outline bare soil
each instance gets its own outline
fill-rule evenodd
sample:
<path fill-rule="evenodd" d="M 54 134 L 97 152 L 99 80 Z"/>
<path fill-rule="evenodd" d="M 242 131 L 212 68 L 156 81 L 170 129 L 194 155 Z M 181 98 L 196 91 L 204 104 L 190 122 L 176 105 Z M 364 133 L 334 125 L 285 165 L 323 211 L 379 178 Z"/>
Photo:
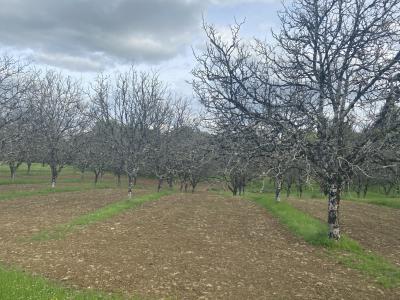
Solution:
<path fill-rule="evenodd" d="M 376 205 L 352 202 L 341 200 L 340 215 L 341 230 L 348 235 L 359 242 L 367 249 L 372 250 L 380 254 L 400 267 L 400 210 Z M 295 207 L 308 213 L 326 222 L 327 218 L 327 202 L 313 199 L 288 199 Z"/>
<path fill-rule="evenodd" d="M 22 208 L 9 208 L 7 213 L 2 212 L 6 206 L 0 207 L 0 237 L 9 236 L 0 241 L 0 260 L 79 288 L 90 288 L 129 295 L 138 295 L 146 299 L 339 299 L 400 299 L 400 289 L 384 289 L 355 271 L 338 264 L 321 249 L 309 246 L 289 233 L 264 209 L 249 201 L 203 193 L 172 195 L 158 201 L 150 202 L 101 223 L 94 224 L 70 235 L 64 240 L 40 242 L 20 242 L 17 237 L 32 234 L 32 228 L 47 227 L 73 215 L 93 208 L 94 198 L 102 196 L 93 194 L 84 195 L 76 194 L 76 200 L 69 194 L 69 206 L 67 201 L 53 199 L 54 202 L 61 201 L 59 213 L 62 217 L 44 221 L 54 212 L 53 203 L 48 202 L 34 213 L 28 213 Z M 7 229 L 16 233 L 11 240 L 5 224 L 14 218 L 18 220 L 21 216 L 35 218 L 29 222 L 13 222 Z M 104 197 L 110 199 L 115 195 L 111 192 Z M 86 205 L 87 200 L 92 204 Z M 67 212 L 63 215 L 64 208 Z"/>
<path fill-rule="evenodd" d="M 79 192 L 53 193 L 53 194 L 14 199 L 7 201 L 0 201 L 0 248 L 4 248 L 2 244 L 8 241 L 14 241 L 26 237 L 28 237 L 41 230 L 47 229 L 59 224 L 68 222 L 72 218 L 97 209 L 115 201 L 118 201 L 126 197 L 126 191 L 118 189 L 100 189 L 91 191 Z"/>

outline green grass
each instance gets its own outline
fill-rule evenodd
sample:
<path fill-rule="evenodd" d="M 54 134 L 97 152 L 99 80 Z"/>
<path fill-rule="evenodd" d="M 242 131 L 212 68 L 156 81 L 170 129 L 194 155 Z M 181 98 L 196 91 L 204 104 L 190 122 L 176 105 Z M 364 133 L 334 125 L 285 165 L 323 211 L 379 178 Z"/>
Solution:
<path fill-rule="evenodd" d="M 123 299 L 118 295 L 109 295 L 94 291 L 87 290 L 81 291 L 76 290 L 62 286 L 59 284 L 40 277 L 27 274 L 19 270 L 5 268 L 0 265 L 0 299 L 5 300 L 59 300 L 64 299 L 73 300 L 90 300 L 94 299 L 111 300 Z"/>
<path fill-rule="evenodd" d="M 353 193 L 346 192 L 342 196 L 342 200 L 360 203 L 377 205 L 379 206 L 383 206 L 391 208 L 400 209 L 400 198 L 393 196 L 389 196 L 381 194 L 374 192 L 369 193 L 366 198 L 359 198 Z M 308 198 L 317 200 L 322 201 L 326 201 L 326 197 L 322 194 L 312 193 L 305 193 L 302 198 Z"/>
<path fill-rule="evenodd" d="M 378 186 L 371 186 L 365 198 L 358 198 L 355 192 L 351 190 L 347 192 L 342 192 L 342 197 L 344 200 L 362 203 L 365 203 L 393 208 L 400 209 L 400 195 L 396 194 L 385 195 L 380 191 Z M 327 198 L 320 190 L 316 183 L 312 183 L 303 186 L 303 198 L 308 198 L 320 200 Z M 257 193 L 260 192 L 262 185 L 262 180 L 254 180 L 249 183 L 247 187 L 248 191 Z M 268 178 L 265 181 L 264 191 L 267 193 L 274 193 L 274 185 Z M 296 188 L 294 184 L 292 187 L 291 196 L 296 196 Z M 286 189 L 284 184 L 282 191 L 282 197 L 286 197 Z"/>
<path fill-rule="evenodd" d="M 372 204 L 376 205 L 389 207 L 392 208 L 400 209 L 400 198 L 398 195 L 397 197 L 392 195 L 385 195 L 375 192 L 369 192 L 366 198 L 359 198 L 353 193 L 345 193 L 343 196 L 344 200 L 352 201 L 355 202 Z"/>
<path fill-rule="evenodd" d="M 50 185 L 51 181 L 51 176 L 43 178 L 37 176 L 35 177 L 31 177 L 25 176 L 23 177 L 17 177 L 13 182 L 11 179 L 7 178 L 0 178 L 0 185 L 10 185 L 29 184 L 46 184 Z M 79 183 L 83 181 L 79 178 L 61 178 L 56 182 L 59 183 Z"/>
<path fill-rule="evenodd" d="M 267 209 L 283 223 L 291 232 L 300 237 L 310 244 L 326 248 L 331 255 L 346 266 L 358 270 L 374 279 L 385 287 L 393 287 L 400 286 L 400 269 L 380 256 L 365 250 L 361 246 L 358 242 L 344 235 L 343 235 L 339 241 L 334 241 L 328 238 L 327 234 L 328 230 L 327 225 L 309 215 L 298 210 L 289 204 L 284 202 L 277 203 L 273 199 L 273 195 L 262 195 L 250 194 L 249 198 Z"/>
<path fill-rule="evenodd" d="M 95 211 L 78 217 L 70 221 L 69 223 L 61 224 L 49 230 L 45 230 L 38 233 L 32 237 L 32 240 L 38 241 L 42 241 L 56 239 L 60 239 L 64 238 L 67 234 L 91 224 L 108 219 L 124 211 L 135 207 L 145 202 L 150 201 L 156 200 L 165 195 L 172 194 L 168 191 L 164 191 L 166 192 L 154 193 L 145 195 L 137 197 L 133 199 L 119 201 L 108 205 Z"/>

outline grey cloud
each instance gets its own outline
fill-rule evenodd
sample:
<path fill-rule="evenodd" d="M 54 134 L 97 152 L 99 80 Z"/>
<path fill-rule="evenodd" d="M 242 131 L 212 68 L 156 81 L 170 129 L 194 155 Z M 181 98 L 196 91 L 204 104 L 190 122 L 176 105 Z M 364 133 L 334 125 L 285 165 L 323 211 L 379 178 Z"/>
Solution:
<path fill-rule="evenodd" d="M 34 52 L 33 59 L 49 64 L 80 70 L 86 68 L 90 70 L 101 69 L 103 65 L 115 61 L 128 63 L 139 62 L 155 63 L 173 57 L 183 49 L 185 45 L 190 44 L 194 32 L 198 30 L 202 11 L 205 7 L 206 1 L 192 0 L 36 0 L 0 0 L 0 43 L 4 46 L 11 46 L 17 49 L 30 49 Z"/>

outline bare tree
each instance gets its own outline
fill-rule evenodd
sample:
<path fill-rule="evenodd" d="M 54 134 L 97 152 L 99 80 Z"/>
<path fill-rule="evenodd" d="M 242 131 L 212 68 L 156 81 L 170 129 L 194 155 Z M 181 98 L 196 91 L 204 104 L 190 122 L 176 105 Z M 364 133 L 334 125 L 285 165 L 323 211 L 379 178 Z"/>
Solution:
<path fill-rule="evenodd" d="M 32 71 L 28 69 L 28 64 L 7 55 L 2 55 L 0 58 L 0 130 L 5 126 L 21 118 L 26 111 L 28 99 L 30 98 L 33 81 Z"/>
<path fill-rule="evenodd" d="M 32 94 L 33 72 L 28 68 L 28 64 L 12 57 L 7 55 L 2 55 L 0 58 L 0 139 L 1 137 L 0 153 L 1 159 L 9 165 L 12 180 L 14 180 L 17 169 L 23 161 L 24 157 L 26 157 L 25 153 L 28 149 L 22 146 L 27 128 L 25 124 L 27 120 L 26 115 L 29 109 L 29 101 Z"/>
<path fill-rule="evenodd" d="M 398 113 L 398 77 L 400 57 L 399 46 L 399 0 L 322 0 L 295 0 L 280 13 L 282 29 L 275 37 L 277 45 L 274 49 L 259 41 L 253 48 L 242 42 L 239 37 L 240 24 L 232 28 L 232 38 L 229 42 L 221 38 L 212 26 L 204 26 L 209 41 L 203 54 L 196 56 L 199 66 L 193 72 L 196 78 L 193 85 L 203 102 L 225 114 L 235 114 L 239 118 L 258 120 L 274 127 L 280 132 L 294 139 L 303 153 L 313 164 L 313 168 L 324 186 L 328 187 L 329 200 L 328 213 L 329 237 L 335 239 L 340 238 L 339 221 L 339 208 L 341 191 L 345 182 L 351 179 L 354 170 L 361 168 L 366 158 L 382 152 L 388 145 L 388 137 L 398 133 L 399 124 L 398 119 L 391 117 Z M 360 132 L 354 143 L 352 132 Z"/>
<path fill-rule="evenodd" d="M 167 94 L 166 86 L 160 81 L 156 73 L 137 72 L 133 67 L 130 71 L 117 75 L 115 87 L 111 90 L 111 85 L 108 79 L 103 76 L 99 77 L 96 84 L 93 88 L 92 102 L 93 106 L 93 112 L 99 122 L 104 125 L 105 135 L 109 138 L 113 148 L 119 155 L 117 156 L 122 159 L 124 170 L 128 177 L 128 196 L 132 198 L 132 191 L 134 183 L 140 169 L 145 162 L 146 155 L 149 151 L 150 139 L 153 131 L 162 130 L 167 115 L 168 107 L 165 101 Z"/>
<path fill-rule="evenodd" d="M 314 137 L 306 140 L 305 147 L 309 157 L 316 167 L 319 176 L 329 188 L 328 222 L 329 226 L 329 237 L 336 239 L 340 238 L 339 223 L 339 208 L 341 191 L 345 182 L 350 179 L 355 169 L 361 168 L 366 158 L 383 149 L 385 138 L 392 132 L 398 129 L 399 124 L 395 122 L 383 128 L 379 124 L 391 114 L 395 108 L 394 103 L 398 101 L 391 96 L 392 79 L 399 70 L 400 54 L 399 48 L 399 0 L 362 1 L 346 0 L 296 0 L 290 7 L 286 7 L 280 16 L 282 27 L 280 33 L 275 35 L 278 45 L 275 57 L 271 56 L 278 77 L 283 86 L 296 87 L 305 96 L 288 99 L 290 104 L 304 114 L 303 124 L 307 124 L 308 131 L 314 133 Z M 350 137 L 348 128 L 363 133 L 355 144 Z M 266 56 L 270 55 L 264 48 Z"/>
<path fill-rule="evenodd" d="M 33 106 L 36 130 L 39 134 L 39 139 L 43 161 L 49 165 L 51 170 L 51 184 L 54 189 L 58 175 L 67 162 L 71 162 L 71 157 L 74 150 L 72 146 L 74 137 L 84 129 L 87 120 L 85 111 L 86 107 L 83 101 L 83 95 L 80 83 L 53 71 L 47 71 L 42 78 L 38 78 L 36 85 L 36 95 Z"/>

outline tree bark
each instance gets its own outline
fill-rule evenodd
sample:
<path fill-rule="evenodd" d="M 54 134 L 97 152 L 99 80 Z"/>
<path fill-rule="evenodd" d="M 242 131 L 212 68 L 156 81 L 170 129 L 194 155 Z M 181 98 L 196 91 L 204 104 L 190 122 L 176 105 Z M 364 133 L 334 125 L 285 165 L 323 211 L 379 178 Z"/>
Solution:
<path fill-rule="evenodd" d="M 101 172 L 95 171 L 94 172 L 95 176 L 94 180 L 94 184 L 97 185 L 99 177 L 99 176 Z"/>
<path fill-rule="evenodd" d="M 121 185 L 121 174 L 118 173 L 117 176 L 117 186 L 120 187 Z"/>
<path fill-rule="evenodd" d="M 15 181 L 16 169 L 15 165 L 11 164 L 9 164 L 10 172 L 10 174 L 12 182 L 14 182 Z"/>
<path fill-rule="evenodd" d="M 128 196 L 130 200 L 132 197 L 133 180 L 132 176 L 128 175 Z"/>
<path fill-rule="evenodd" d="M 50 166 L 51 170 L 51 174 L 52 178 L 51 183 L 51 187 L 54 189 L 56 185 L 56 181 L 58 174 L 57 166 L 56 165 L 52 165 Z"/>
<path fill-rule="evenodd" d="M 174 188 L 173 187 L 173 177 L 172 176 L 168 178 L 168 184 L 170 189 Z"/>
<path fill-rule="evenodd" d="M 264 193 L 265 189 L 265 177 L 263 177 L 262 186 L 260 190 L 260 193 Z"/>
<path fill-rule="evenodd" d="M 32 162 L 31 164 L 31 162 L 27 162 L 27 174 L 30 175 L 31 169 Z"/>
<path fill-rule="evenodd" d="M 287 190 L 286 194 L 287 198 L 289 198 L 291 191 L 292 182 L 290 179 L 287 183 Z"/>
<path fill-rule="evenodd" d="M 195 191 L 196 185 L 197 187 L 197 182 L 193 182 L 191 183 L 192 189 L 192 193 L 196 192 Z"/>
<path fill-rule="evenodd" d="M 280 198 L 281 191 L 282 185 L 282 180 L 281 178 L 277 178 L 276 181 L 275 194 L 275 198 L 276 202 L 280 202 L 281 199 Z"/>
<path fill-rule="evenodd" d="M 328 217 L 329 233 L 328 235 L 330 239 L 333 239 L 338 240 L 340 237 L 339 215 L 340 195 L 340 185 L 336 183 L 332 183 L 330 187 L 328 201 Z"/>
<path fill-rule="evenodd" d="M 369 184 L 369 180 L 366 180 L 364 187 L 363 194 L 363 198 L 365 198 L 368 191 Z"/>
<path fill-rule="evenodd" d="M 158 181 L 157 193 L 158 192 L 159 192 L 162 186 L 163 182 L 163 178 L 159 178 Z"/>

